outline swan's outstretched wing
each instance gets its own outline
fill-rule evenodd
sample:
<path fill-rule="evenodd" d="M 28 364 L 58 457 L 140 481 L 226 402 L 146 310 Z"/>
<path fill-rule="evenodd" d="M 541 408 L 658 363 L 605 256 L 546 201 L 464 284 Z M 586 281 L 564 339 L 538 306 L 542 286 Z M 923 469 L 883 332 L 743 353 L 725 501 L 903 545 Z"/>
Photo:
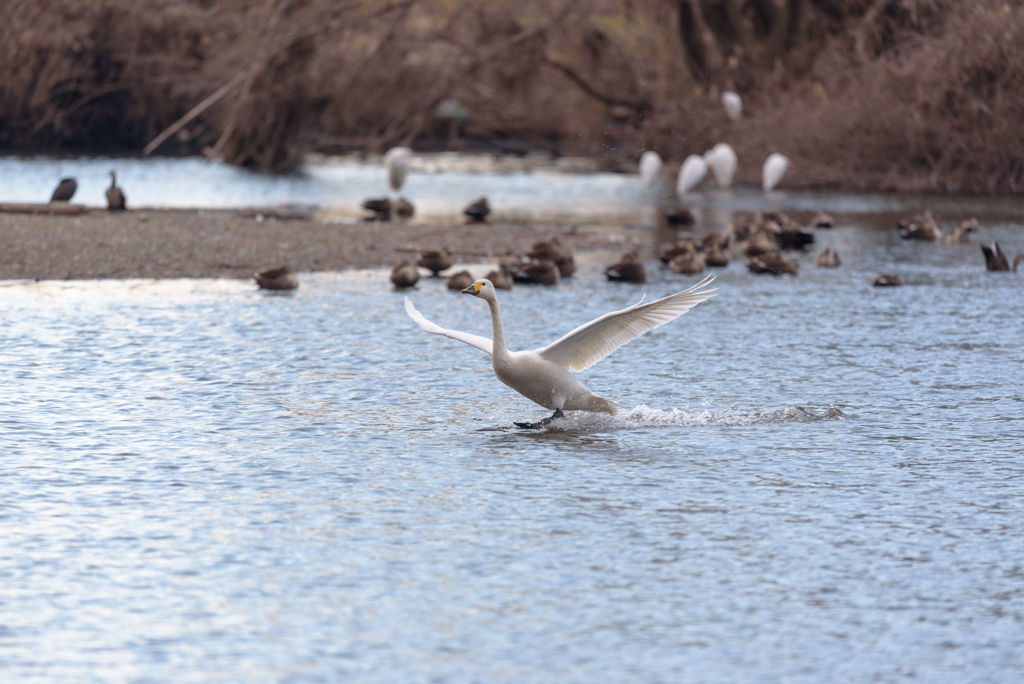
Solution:
<path fill-rule="evenodd" d="M 415 307 L 406 295 L 405 300 L 405 309 L 408 315 L 426 332 L 445 336 L 471 345 L 487 353 L 492 355 L 492 340 L 483 337 L 464 332 L 445 329 L 427 320 Z"/>
<path fill-rule="evenodd" d="M 618 348 L 649 330 L 670 322 L 698 304 L 715 295 L 715 290 L 702 289 L 711 283 L 713 276 L 708 276 L 698 284 L 682 292 L 646 304 L 640 303 L 622 310 L 609 313 L 577 328 L 548 346 L 535 350 L 537 354 L 570 370 L 581 371 L 593 366 Z"/>

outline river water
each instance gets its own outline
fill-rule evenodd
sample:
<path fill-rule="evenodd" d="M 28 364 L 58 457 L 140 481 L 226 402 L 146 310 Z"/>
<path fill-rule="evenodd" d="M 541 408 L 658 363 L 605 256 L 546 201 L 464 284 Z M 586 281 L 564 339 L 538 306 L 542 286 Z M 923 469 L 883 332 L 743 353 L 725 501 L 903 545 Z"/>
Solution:
<path fill-rule="evenodd" d="M 624 347 L 580 376 L 587 386 L 621 405 L 618 417 L 571 415 L 548 430 L 519 430 L 511 423 L 548 414 L 496 382 L 485 354 L 458 342 L 425 334 L 407 316 L 384 271 L 301 274 L 302 287 L 291 296 L 257 292 L 247 281 L 207 280 L 0 283 L 0 381 L 5 409 L 0 426 L 0 667 L 7 682 L 150 682 L 1010 682 L 1024 677 L 1024 274 L 984 272 L 978 247 L 909 243 L 876 226 L 892 205 L 836 195 L 829 201 L 878 210 L 839 214 L 837 228 L 821 231 L 797 278 L 750 275 L 739 261 L 718 272 L 719 295 Z M 601 270 L 616 254 L 583 254 L 577 276 L 547 290 L 524 287 L 499 295 L 511 348 L 541 347 L 576 325 L 635 301 L 674 293 L 696 282 L 648 263 L 652 278 L 645 287 L 606 283 Z M 490 336 L 485 305 L 426 278 L 408 295 L 428 318 L 444 326 Z M 996 238 L 1011 255 L 1024 249 L 1020 217 L 982 214 L 982 238 Z M 816 269 L 812 258 L 824 246 L 837 247 L 845 263 L 837 270 Z M 903 288 L 872 288 L 871 281 L 883 271 L 902 274 Z M 708 227 L 725 211 L 706 198 Z"/>

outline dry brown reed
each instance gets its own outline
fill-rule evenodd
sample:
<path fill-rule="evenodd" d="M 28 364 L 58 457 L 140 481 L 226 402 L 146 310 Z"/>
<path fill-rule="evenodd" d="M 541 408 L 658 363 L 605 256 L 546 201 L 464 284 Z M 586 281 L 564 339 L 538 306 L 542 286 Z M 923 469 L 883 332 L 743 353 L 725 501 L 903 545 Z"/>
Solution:
<path fill-rule="evenodd" d="M 728 141 L 741 156 L 740 181 L 757 182 L 761 160 L 771 151 L 785 152 L 794 162 L 786 180 L 789 186 L 1016 193 L 1024 191 L 1024 49 L 1024 11 L 1021 0 L 447 0 L 49 0 L 6 0 L 0 36 L 0 148 L 27 151 L 138 151 L 212 93 L 225 93 L 161 145 L 161 153 L 198 152 L 259 168 L 288 169 L 308 151 L 379 151 L 398 143 L 425 149 L 462 148 L 592 154 L 608 159 L 610 168 L 631 166 L 643 149 L 656 149 L 671 161 Z M 733 123 L 724 116 L 717 96 L 726 88 L 743 94 L 746 118 Z"/>

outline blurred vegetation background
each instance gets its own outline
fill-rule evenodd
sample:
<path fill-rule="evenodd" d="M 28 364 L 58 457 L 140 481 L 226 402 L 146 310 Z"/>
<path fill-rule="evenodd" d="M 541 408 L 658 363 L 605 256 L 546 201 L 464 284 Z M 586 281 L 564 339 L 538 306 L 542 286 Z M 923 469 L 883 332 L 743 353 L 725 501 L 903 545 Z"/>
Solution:
<path fill-rule="evenodd" d="M 739 182 L 758 182 L 761 162 L 770 151 L 784 152 L 794 161 L 786 184 L 805 187 L 987 193 L 1024 192 L 1024 11 L 1021 0 L 53 0 L 4 0 L 0 40 L 0 149 L 9 152 L 134 154 L 191 111 L 195 114 L 158 149 L 162 153 L 204 153 L 232 163 L 276 170 L 292 168 L 309 152 L 376 152 L 401 143 L 421 149 L 596 155 L 609 169 L 633 169 L 642 150 L 654 149 L 671 162 L 728 141 L 740 154 Z M 744 118 L 731 122 L 719 102 L 723 90 L 736 90 L 744 99 Z"/>

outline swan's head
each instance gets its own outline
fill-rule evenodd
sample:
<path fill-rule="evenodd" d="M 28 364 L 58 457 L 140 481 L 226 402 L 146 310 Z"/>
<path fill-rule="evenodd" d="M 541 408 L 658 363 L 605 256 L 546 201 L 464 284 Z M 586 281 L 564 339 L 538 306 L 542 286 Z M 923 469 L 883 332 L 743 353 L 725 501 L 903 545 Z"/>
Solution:
<path fill-rule="evenodd" d="M 486 279 L 481 279 L 476 281 L 470 286 L 460 292 L 485 299 L 490 301 L 495 299 L 496 292 L 494 287 L 490 280 Z"/>

